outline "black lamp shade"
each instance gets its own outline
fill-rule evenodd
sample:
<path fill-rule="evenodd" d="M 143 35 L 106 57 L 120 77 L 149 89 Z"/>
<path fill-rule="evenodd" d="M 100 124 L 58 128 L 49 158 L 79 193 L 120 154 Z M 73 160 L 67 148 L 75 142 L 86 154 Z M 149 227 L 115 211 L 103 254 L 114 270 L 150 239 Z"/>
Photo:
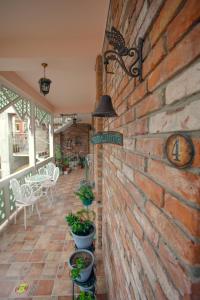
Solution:
<path fill-rule="evenodd" d="M 51 80 L 47 78 L 42 78 L 39 80 L 40 90 L 40 91 L 44 96 L 49 93 L 50 88 Z"/>
<path fill-rule="evenodd" d="M 117 115 L 113 107 L 111 97 L 108 95 L 103 95 L 96 109 L 92 114 L 93 117 L 116 117 Z"/>

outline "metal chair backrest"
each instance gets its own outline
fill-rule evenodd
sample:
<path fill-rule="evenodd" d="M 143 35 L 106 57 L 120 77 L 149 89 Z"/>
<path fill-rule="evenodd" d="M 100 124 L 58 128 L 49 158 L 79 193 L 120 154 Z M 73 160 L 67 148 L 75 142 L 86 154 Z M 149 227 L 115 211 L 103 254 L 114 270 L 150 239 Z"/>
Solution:
<path fill-rule="evenodd" d="M 60 168 L 56 167 L 53 174 L 53 179 L 54 183 L 56 183 L 59 177 L 59 169 Z"/>
<path fill-rule="evenodd" d="M 46 167 L 47 173 L 50 177 L 51 175 L 52 180 L 53 178 L 54 172 L 56 167 L 54 163 L 50 162 L 49 162 Z"/>
<path fill-rule="evenodd" d="M 16 201 L 21 202 L 22 200 L 22 194 L 21 187 L 17 179 L 14 178 L 10 180 L 10 186 L 12 190 L 14 197 Z"/>
<path fill-rule="evenodd" d="M 48 173 L 46 168 L 44 167 L 42 167 L 38 169 L 38 173 L 41 175 L 47 175 Z"/>

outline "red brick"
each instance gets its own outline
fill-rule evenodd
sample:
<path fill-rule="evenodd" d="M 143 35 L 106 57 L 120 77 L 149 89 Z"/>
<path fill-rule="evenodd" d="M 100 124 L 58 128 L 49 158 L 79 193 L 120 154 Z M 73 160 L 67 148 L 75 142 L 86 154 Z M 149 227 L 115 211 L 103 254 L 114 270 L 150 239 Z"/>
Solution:
<path fill-rule="evenodd" d="M 164 207 L 166 211 L 170 213 L 171 216 L 177 220 L 187 228 L 192 235 L 196 237 L 200 237 L 200 213 L 198 210 L 191 208 L 187 206 L 182 203 L 176 198 L 167 193 L 165 195 L 165 203 Z"/>
<path fill-rule="evenodd" d="M 176 0 L 170 1 L 172 0 L 167 0 L 164 5 L 158 17 L 154 23 L 153 27 L 150 33 L 150 37 L 151 45 L 155 45 L 154 44 L 159 37 L 161 33 L 165 30 L 166 26 L 168 25 L 170 21 L 173 17 L 175 13 L 175 12 L 182 1 L 183 0 Z"/>
<path fill-rule="evenodd" d="M 196 203 L 200 203 L 200 178 L 198 175 L 185 171 L 179 170 L 157 161 L 153 160 L 149 160 L 148 169 L 148 173 L 165 186 L 172 190 L 189 201 L 195 202 Z"/>
<path fill-rule="evenodd" d="M 143 207 L 144 205 L 145 200 L 140 191 L 129 181 L 130 182 L 126 182 L 126 187 L 129 192 L 132 196 L 134 203 L 136 203 L 139 207 Z"/>
<path fill-rule="evenodd" d="M 145 115 L 158 109 L 162 107 L 162 99 L 157 95 L 153 94 L 148 96 L 140 102 L 136 108 L 136 117 L 139 118 Z"/>
<path fill-rule="evenodd" d="M 141 240 L 143 237 L 143 231 L 140 225 L 135 218 L 135 217 L 129 208 L 126 210 L 126 214 L 127 218 L 131 225 L 135 234 L 138 238 L 139 239 Z"/>
<path fill-rule="evenodd" d="M 158 300 L 168 300 L 165 295 L 162 289 L 159 284 L 159 283 L 156 284 L 155 295 L 155 299 Z"/>
<path fill-rule="evenodd" d="M 135 88 L 135 89 L 131 95 L 128 99 L 128 106 L 130 107 L 134 105 L 142 99 L 146 95 L 147 91 L 146 81 L 145 81 L 141 83 Z"/>
<path fill-rule="evenodd" d="M 134 211 L 135 216 L 140 225 L 142 226 L 144 233 L 155 247 L 158 245 L 158 241 L 159 235 L 158 237 L 158 232 L 156 232 L 151 223 L 147 218 L 142 211 L 135 206 Z"/>
<path fill-rule="evenodd" d="M 120 103 L 120 101 L 124 101 L 133 91 L 135 87 L 134 82 L 134 81 L 132 78 L 131 81 L 125 73 L 126 82 L 125 79 L 122 80 L 120 84 L 120 85 L 124 84 L 124 87 L 121 93 L 119 93 L 117 102 Z M 127 83 L 128 80 L 128 85 Z"/>
<path fill-rule="evenodd" d="M 128 126 L 128 136 L 141 135 L 142 135 L 148 132 L 148 123 L 147 118 L 143 118 L 138 120 L 137 120 L 132 123 L 129 125 Z"/>
<path fill-rule="evenodd" d="M 122 119 L 122 125 L 128 124 L 129 123 L 133 121 L 134 121 L 135 117 L 134 116 L 134 110 L 130 109 L 128 111 L 123 114 Z"/>
<path fill-rule="evenodd" d="M 139 138 L 141 139 L 137 139 L 136 145 L 136 149 L 137 151 L 147 155 L 150 156 L 163 157 L 164 141 L 162 138 Z"/>
<path fill-rule="evenodd" d="M 195 282 L 197 283 L 193 283 L 191 288 L 192 292 L 192 300 L 199 300 L 200 298 L 200 282 Z"/>
<path fill-rule="evenodd" d="M 135 177 L 135 182 L 139 188 L 143 191 L 147 198 L 148 198 L 154 202 L 157 206 L 162 207 L 163 207 L 163 201 L 164 189 L 158 185 L 153 181 L 140 173 L 136 172 Z"/>
<path fill-rule="evenodd" d="M 117 118 L 113 121 L 111 125 L 113 125 L 113 128 L 119 128 L 121 125 L 121 118 L 117 117 L 119 118 Z M 110 127 L 111 127 L 111 126 L 110 125 Z"/>
<path fill-rule="evenodd" d="M 186 36 L 169 54 L 156 68 L 150 75 L 148 81 L 148 87 L 149 91 L 152 91 L 168 79 L 177 72 L 194 60 L 200 53 L 200 45 L 199 41 L 200 31 L 200 25 L 198 25 L 188 34 Z"/>
<path fill-rule="evenodd" d="M 198 0 L 190 0 L 185 3 L 185 4 L 183 8 L 180 12 L 170 24 L 167 30 L 167 44 L 169 49 L 173 47 L 175 43 L 179 40 L 188 29 L 200 16 L 200 1 Z"/>
<path fill-rule="evenodd" d="M 200 138 L 194 138 L 192 139 L 194 146 L 195 152 L 194 159 L 192 165 L 194 167 L 200 167 Z"/>
<path fill-rule="evenodd" d="M 200 262 L 200 244 L 196 244 L 191 240 L 173 223 L 155 206 L 148 201 L 146 205 L 147 214 L 152 221 L 155 226 L 165 240 L 174 250 L 177 254 L 179 256 L 186 262 L 190 264 L 199 264 Z"/>
<path fill-rule="evenodd" d="M 125 89 L 126 89 L 127 92 L 129 90 L 129 86 L 132 87 L 132 88 L 129 93 L 133 90 L 133 85 L 130 85 L 129 82 L 129 77 L 125 74 L 122 79 L 118 87 L 117 93 L 118 95 L 118 100 L 120 97 L 119 97 L 122 93 L 122 96 Z M 125 97 L 121 97 L 122 99 L 123 101 L 126 97 L 125 95 Z"/>
<path fill-rule="evenodd" d="M 130 152 L 126 152 L 126 163 L 134 169 L 144 170 L 145 163 L 144 159 L 145 158 L 137 154 Z"/>
<path fill-rule="evenodd" d="M 123 101 L 118 107 L 116 110 L 116 112 L 118 115 L 119 116 L 124 113 L 127 109 L 127 105 L 126 101 Z"/>
<path fill-rule="evenodd" d="M 162 243 L 160 243 L 159 248 L 159 255 L 165 267 L 173 282 L 176 287 L 180 292 L 183 295 L 190 292 L 191 284 L 190 286 L 190 281 L 187 277 L 187 276 L 179 262 L 177 258 L 174 257 L 174 256 L 166 245 Z"/>
<path fill-rule="evenodd" d="M 162 287 L 164 293 L 167 297 L 167 299 L 180 300 L 179 295 L 177 291 L 172 283 L 172 282 L 166 274 L 166 273 L 156 252 L 155 253 L 155 248 L 151 248 L 153 247 L 145 240 L 143 244 L 143 247 L 146 255 L 156 275 L 157 275 L 158 281 Z"/>
<path fill-rule="evenodd" d="M 162 37 L 158 41 L 155 46 L 149 53 L 143 64 L 143 78 L 145 78 L 147 74 L 151 72 L 163 58 L 165 56 L 164 41 Z"/>
<path fill-rule="evenodd" d="M 154 295 L 152 290 L 151 287 L 151 286 L 148 280 L 147 276 L 145 276 L 143 281 L 144 289 L 147 299 L 154 299 Z"/>

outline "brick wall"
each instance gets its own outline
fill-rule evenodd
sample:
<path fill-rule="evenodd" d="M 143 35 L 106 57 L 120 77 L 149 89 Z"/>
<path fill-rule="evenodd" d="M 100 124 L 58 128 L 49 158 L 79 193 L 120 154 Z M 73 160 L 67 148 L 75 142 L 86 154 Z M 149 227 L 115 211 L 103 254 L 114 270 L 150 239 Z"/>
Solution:
<path fill-rule="evenodd" d="M 95 207 L 96 211 L 96 222 L 97 242 L 98 248 L 101 249 L 102 247 L 102 180 L 103 158 L 103 145 L 95 145 L 94 148 L 94 169 L 95 191 L 95 195 L 96 203 Z M 95 69 L 96 71 L 96 97 L 95 108 L 100 100 L 100 99 L 102 95 L 103 87 L 103 71 L 102 56 L 100 55 L 98 56 L 97 56 Z M 103 122 L 102 118 L 94 118 L 93 122 L 93 126 L 94 126 L 97 132 L 103 130 Z"/>
<path fill-rule="evenodd" d="M 80 154 L 87 155 L 89 152 L 89 137 L 90 125 L 88 124 L 83 124 L 79 123 L 75 126 L 73 125 L 68 128 L 64 131 L 58 134 L 55 134 L 55 144 L 60 144 L 61 146 L 61 150 L 64 156 L 66 155 L 66 156 L 73 153 L 73 154 L 77 154 L 82 153 Z M 72 141 L 72 148 L 68 150 L 68 140 L 71 139 Z"/>
<path fill-rule="evenodd" d="M 139 299 L 143 300 L 150 299 L 163 300 L 200 299 L 200 164 L 200 21 L 200 0 L 125 0 L 111 0 L 107 26 L 110 31 L 112 24 L 123 33 L 128 46 L 132 46 L 139 36 L 144 38 L 144 47 L 143 82 L 130 78 L 114 63 L 108 67 L 116 73 L 107 77 L 108 92 L 112 97 L 114 106 L 119 116 L 115 118 L 104 121 L 104 130 L 116 130 L 122 132 L 124 136 L 124 146 L 103 145 L 103 249 L 108 287 L 109 300 Z M 195 146 L 195 156 L 192 166 L 182 170 L 174 167 L 167 160 L 164 151 L 164 146 L 168 136 L 177 131 L 187 133 L 192 139 Z M 109 48 L 105 40 L 104 51 Z"/>

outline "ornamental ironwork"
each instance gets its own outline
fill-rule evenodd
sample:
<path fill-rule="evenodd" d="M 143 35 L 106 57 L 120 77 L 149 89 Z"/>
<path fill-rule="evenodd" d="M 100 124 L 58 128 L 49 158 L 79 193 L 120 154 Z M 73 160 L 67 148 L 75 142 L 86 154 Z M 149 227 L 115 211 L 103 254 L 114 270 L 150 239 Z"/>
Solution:
<path fill-rule="evenodd" d="M 110 45 L 113 46 L 114 50 L 107 50 L 104 54 L 104 60 L 105 68 L 107 73 L 113 73 L 108 71 L 108 67 L 109 61 L 117 61 L 128 76 L 135 77 L 139 77 L 140 82 L 142 79 L 142 57 L 143 39 L 141 38 L 138 39 L 138 44 L 136 47 L 128 48 L 126 47 L 124 38 L 120 32 L 114 27 L 113 28 L 112 26 L 111 31 L 106 31 L 106 36 L 108 40 Z M 133 60 L 130 66 L 126 67 L 123 57 L 129 57 L 133 58 Z"/>

